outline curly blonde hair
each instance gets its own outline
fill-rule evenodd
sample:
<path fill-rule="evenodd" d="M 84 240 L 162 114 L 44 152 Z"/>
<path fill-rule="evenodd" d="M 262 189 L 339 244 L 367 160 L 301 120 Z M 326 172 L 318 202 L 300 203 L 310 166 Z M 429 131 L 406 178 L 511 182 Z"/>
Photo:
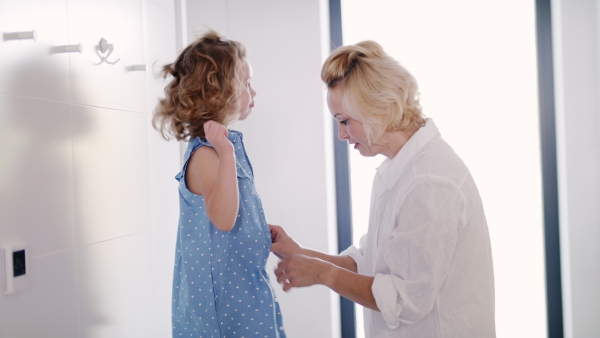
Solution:
<path fill-rule="evenodd" d="M 163 71 L 165 78 L 170 75 L 174 78 L 165 88 L 165 98 L 160 100 L 153 117 L 152 126 L 159 131 L 163 138 L 168 140 L 170 135 L 179 140 L 188 140 L 198 137 L 205 137 L 203 126 L 205 122 L 211 120 L 226 125 L 236 121 L 239 117 L 238 108 L 238 98 L 242 89 L 239 84 L 246 55 L 245 47 L 239 42 L 224 39 L 217 32 L 210 30 L 198 38 L 181 52 L 174 63 L 164 66 Z"/>
<path fill-rule="evenodd" d="M 378 142 L 385 132 L 398 131 L 409 131 L 421 126 L 425 121 L 419 99 L 419 91 L 416 79 L 410 74 L 408 70 L 384 52 L 383 48 L 376 42 L 368 40 L 352 45 L 338 47 L 324 62 L 320 76 L 330 90 L 342 85 L 342 102 L 347 113 L 352 117 L 363 123 L 365 134 L 370 144 Z"/>

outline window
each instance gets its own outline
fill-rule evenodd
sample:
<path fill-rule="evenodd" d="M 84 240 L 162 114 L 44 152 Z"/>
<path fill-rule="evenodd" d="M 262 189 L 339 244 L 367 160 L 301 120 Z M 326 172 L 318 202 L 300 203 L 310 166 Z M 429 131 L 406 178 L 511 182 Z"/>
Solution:
<path fill-rule="evenodd" d="M 410 70 L 419 82 L 424 113 L 434 119 L 443 136 L 469 167 L 478 186 L 484 203 L 492 243 L 496 288 L 496 324 L 498 337 L 547 337 L 544 268 L 544 248 L 539 121 L 534 2 L 516 0 L 489 2 L 470 0 L 445 1 L 389 0 L 360 1 L 356 0 L 341 0 L 343 44 L 350 44 L 369 39 L 379 42 L 387 52 Z M 363 158 L 354 149 L 349 149 L 353 228 L 353 241 L 356 246 L 361 235 L 366 234 L 371 182 L 374 170 L 384 158 Z M 357 337 L 363 337 L 362 307 L 356 306 Z"/>

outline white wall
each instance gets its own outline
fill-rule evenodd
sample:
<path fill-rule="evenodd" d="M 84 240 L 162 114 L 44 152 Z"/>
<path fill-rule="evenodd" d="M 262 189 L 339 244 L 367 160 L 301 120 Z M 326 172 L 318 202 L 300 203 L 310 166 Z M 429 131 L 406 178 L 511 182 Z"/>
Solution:
<path fill-rule="evenodd" d="M 167 0 L 31 0 L 14 2 L 2 0 L 0 4 L 0 33 L 37 30 L 38 40 L 0 41 L 0 200 L 0 246 L 23 241 L 28 243 L 30 286 L 26 291 L 11 295 L 0 294 L 0 338 L 47 337 L 164 337 L 170 336 L 170 295 L 175 236 L 178 208 L 175 175 L 179 169 L 179 148 L 177 143 L 162 141 L 150 126 L 151 112 L 165 82 L 155 76 L 157 66 L 172 60 L 176 52 L 174 3 Z M 116 65 L 99 64 L 101 59 L 96 50 L 102 37 L 115 46 L 109 61 L 120 60 Z M 63 54 L 50 53 L 53 47 L 79 43 L 83 44 L 83 53 Z M 131 71 L 129 66 L 147 64 L 149 71 Z"/>
<path fill-rule="evenodd" d="M 561 246 L 563 285 L 563 301 L 565 321 L 565 337 L 597 337 L 600 330 L 600 290 L 599 286 L 600 276 L 600 163 L 600 102 L 600 2 L 596 0 L 553 0 L 552 5 L 557 134 Z"/>
<path fill-rule="evenodd" d="M 236 123 L 231 127 L 243 132 L 248 153 L 254 167 L 257 189 L 261 197 L 269 223 L 282 225 L 304 246 L 327 252 L 335 252 L 334 213 L 332 176 L 331 119 L 324 105 L 325 88 L 320 80 L 321 64 L 329 53 L 328 18 L 326 9 L 327 1 L 313 0 L 273 1 L 215 0 L 187 0 L 187 19 L 191 42 L 195 32 L 207 26 L 216 30 L 228 38 L 240 41 L 247 47 L 254 74 L 252 83 L 257 93 L 254 111 L 248 120 Z M 285 294 L 272 275 L 272 280 L 281 304 L 284 323 L 288 337 L 321 337 L 326 338 L 339 336 L 338 297 L 322 286 L 294 290 Z M 271 273 L 278 259 L 272 257 L 268 269 Z"/>

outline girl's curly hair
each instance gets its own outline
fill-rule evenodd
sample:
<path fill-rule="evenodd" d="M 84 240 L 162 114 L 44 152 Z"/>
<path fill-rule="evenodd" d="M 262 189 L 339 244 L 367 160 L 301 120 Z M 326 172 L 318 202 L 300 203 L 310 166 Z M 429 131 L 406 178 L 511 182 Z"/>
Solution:
<path fill-rule="evenodd" d="M 226 125 L 236 121 L 238 117 L 238 97 L 242 87 L 238 84 L 246 55 L 245 47 L 239 42 L 224 39 L 216 32 L 211 30 L 205 33 L 181 52 L 174 63 L 162 67 L 165 78 L 170 74 L 174 79 L 165 87 L 165 98 L 160 100 L 153 117 L 152 124 L 167 141 L 170 135 L 179 140 L 188 140 L 198 137 L 205 137 L 203 124 L 210 120 Z"/>

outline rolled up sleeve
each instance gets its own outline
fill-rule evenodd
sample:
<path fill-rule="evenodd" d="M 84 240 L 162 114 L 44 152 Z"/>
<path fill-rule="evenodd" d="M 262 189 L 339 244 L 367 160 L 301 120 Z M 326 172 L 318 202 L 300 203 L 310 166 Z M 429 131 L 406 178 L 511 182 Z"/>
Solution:
<path fill-rule="evenodd" d="M 353 245 L 348 248 L 340 253 L 339 255 L 342 256 L 350 256 L 355 262 L 357 266 L 357 271 L 358 269 L 359 273 L 364 265 L 364 244 L 366 239 L 366 235 L 365 235 L 361 237 L 359 246 L 357 249 L 357 247 Z"/>
<path fill-rule="evenodd" d="M 377 305 L 386 323 L 390 329 L 396 329 L 400 324 L 400 315 L 402 311 L 402 307 L 398 300 L 398 294 L 391 275 L 380 274 L 376 274 L 371 288 Z"/>

